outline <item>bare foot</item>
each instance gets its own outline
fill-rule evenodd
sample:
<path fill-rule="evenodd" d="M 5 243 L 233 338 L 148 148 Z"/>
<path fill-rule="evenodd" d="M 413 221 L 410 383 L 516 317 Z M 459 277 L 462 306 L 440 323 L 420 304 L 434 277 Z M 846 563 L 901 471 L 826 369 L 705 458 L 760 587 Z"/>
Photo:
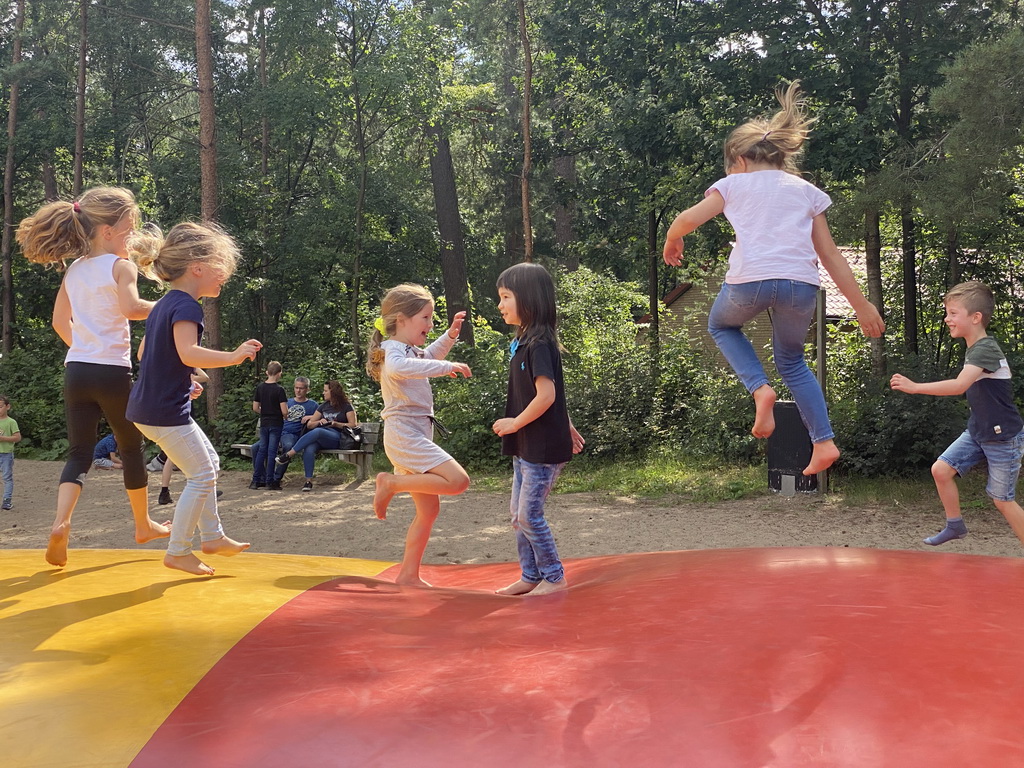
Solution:
<path fill-rule="evenodd" d="M 225 536 L 218 539 L 202 543 L 201 547 L 203 554 L 214 554 L 226 556 L 234 556 L 250 548 L 251 544 L 238 542 Z"/>
<path fill-rule="evenodd" d="M 160 538 L 169 536 L 171 523 L 170 520 L 160 525 L 147 516 L 146 525 L 141 527 L 136 526 L 135 539 L 137 543 L 142 544 Z"/>
<path fill-rule="evenodd" d="M 545 580 L 540 582 L 529 594 L 529 596 L 534 596 L 555 593 L 567 589 L 569 585 L 564 577 L 556 582 L 552 582 Z"/>
<path fill-rule="evenodd" d="M 496 594 L 508 596 L 516 596 L 528 594 L 538 587 L 538 583 L 528 582 L 521 579 L 520 580 L 508 586 L 496 590 Z"/>
<path fill-rule="evenodd" d="M 389 504 L 395 493 L 393 489 L 393 476 L 389 473 L 379 473 L 376 477 L 375 488 L 376 488 L 373 502 L 373 506 L 376 517 L 382 520 L 386 519 L 387 509 Z"/>
<path fill-rule="evenodd" d="M 773 408 L 776 401 L 776 393 L 770 385 L 766 384 L 755 390 L 752 394 L 755 404 L 755 421 L 751 431 L 752 435 L 758 438 L 769 438 L 774 431 L 775 425 Z"/>
<path fill-rule="evenodd" d="M 840 452 L 833 440 L 828 440 L 823 442 L 814 444 L 811 459 L 808 465 L 803 471 L 803 475 L 807 476 L 816 474 L 829 468 L 840 457 Z"/>
<path fill-rule="evenodd" d="M 214 575 L 214 569 L 204 563 L 196 557 L 192 552 L 184 556 L 174 556 L 166 554 L 163 562 L 166 567 L 183 571 L 196 575 L 205 576 L 210 576 Z"/>
<path fill-rule="evenodd" d="M 52 529 L 45 555 L 46 561 L 50 564 L 59 567 L 65 566 L 67 562 L 67 549 L 70 531 L 70 524 L 62 524 Z"/>
<path fill-rule="evenodd" d="M 396 585 L 431 588 L 433 585 L 418 576 L 405 577 L 400 575 L 395 581 Z"/>

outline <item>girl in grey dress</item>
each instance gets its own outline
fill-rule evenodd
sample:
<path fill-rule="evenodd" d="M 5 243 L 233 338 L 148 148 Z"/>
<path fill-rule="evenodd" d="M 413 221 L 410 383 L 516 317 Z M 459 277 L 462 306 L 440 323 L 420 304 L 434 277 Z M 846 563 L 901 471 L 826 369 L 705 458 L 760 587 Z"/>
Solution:
<path fill-rule="evenodd" d="M 419 575 L 421 560 L 440 506 L 439 495 L 459 495 L 468 488 L 469 478 L 462 466 L 433 441 L 433 400 L 429 377 L 472 375 L 467 364 L 450 362 L 444 359 L 456 343 L 466 312 L 457 313 L 449 329 L 424 349 L 428 335 L 433 328 L 434 304 L 432 295 L 422 285 L 404 284 L 391 289 L 384 297 L 370 342 L 367 369 L 370 376 L 380 382 L 383 401 L 384 441 L 385 453 L 394 466 L 395 473 L 378 473 L 373 508 L 378 519 L 385 519 L 390 500 L 398 493 L 410 492 L 415 505 L 415 517 L 407 532 L 405 549 L 397 584 L 429 586 Z"/>

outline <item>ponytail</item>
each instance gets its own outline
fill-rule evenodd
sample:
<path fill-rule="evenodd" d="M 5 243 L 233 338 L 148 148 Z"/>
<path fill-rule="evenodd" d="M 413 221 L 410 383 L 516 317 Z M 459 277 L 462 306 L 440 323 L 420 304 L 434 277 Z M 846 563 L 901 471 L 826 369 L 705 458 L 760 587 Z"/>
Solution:
<path fill-rule="evenodd" d="M 88 190 L 75 202 L 57 201 L 45 204 L 34 214 L 22 220 L 15 233 L 15 238 L 27 259 L 35 263 L 62 269 L 67 262 L 89 254 L 92 246 L 91 242 L 100 226 L 114 226 L 126 215 L 132 216 L 133 224 L 138 224 L 140 215 L 133 193 L 127 189 L 116 187 L 97 187 Z"/>
<path fill-rule="evenodd" d="M 741 158 L 757 163 L 766 163 L 791 173 L 798 172 L 798 161 L 814 120 L 805 115 L 805 100 L 799 88 L 800 83 L 796 79 L 784 90 L 778 89 L 775 94 L 782 108 L 769 119 L 760 118 L 750 121 L 738 127 L 731 133 L 724 146 L 724 158 L 727 171 Z"/>

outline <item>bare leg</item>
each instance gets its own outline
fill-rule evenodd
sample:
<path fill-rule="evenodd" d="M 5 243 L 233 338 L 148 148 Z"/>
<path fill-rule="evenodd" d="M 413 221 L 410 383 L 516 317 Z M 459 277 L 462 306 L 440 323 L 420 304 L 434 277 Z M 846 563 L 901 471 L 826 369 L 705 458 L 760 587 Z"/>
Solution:
<path fill-rule="evenodd" d="M 387 509 L 392 498 L 399 493 L 424 494 L 436 496 L 443 495 L 457 495 L 462 493 L 468 488 L 470 480 L 464 469 L 455 460 L 450 460 L 426 473 L 420 474 L 401 474 L 379 473 L 376 478 L 376 487 L 373 506 L 378 519 L 386 519 Z"/>
<path fill-rule="evenodd" d="M 175 467 L 172 461 L 168 457 L 165 462 L 161 472 L 161 486 L 169 488 L 170 481 Z"/>
<path fill-rule="evenodd" d="M 126 490 L 129 499 L 135 524 L 135 539 L 137 543 L 144 543 L 159 538 L 170 536 L 170 522 L 159 524 L 151 519 L 148 512 L 148 487 Z"/>
<path fill-rule="evenodd" d="M 430 587 L 431 585 L 422 579 L 419 574 L 422 558 L 428 542 L 433 525 L 439 513 L 439 496 L 420 493 L 411 493 L 416 509 L 416 514 L 406 534 L 404 555 L 396 583 L 401 585 Z"/>
<path fill-rule="evenodd" d="M 1020 541 L 1024 544 L 1024 509 L 1015 501 L 998 501 L 994 500 L 995 505 L 1003 515 Z"/>
<path fill-rule="evenodd" d="M 214 575 L 214 569 L 204 563 L 192 553 L 181 556 L 165 555 L 164 561 L 164 565 L 169 568 L 184 571 L 195 575 L 206 576 L 210 576 Z"/>
<path fill-rule="evenodd" d="M 47 562 L 53 566 L 63 567 L 67 561 L 67 551 L 71 525 L 71 518 L 78 500 L 81 494 L 82 486 L 76 483 L 61 483 L 58 488 L 56 517 L 52 527 L 45 556 Z"/>
<path fill-rule="evenodd" d="M 827 440 L 813 445 L 812 456 L 809 464 L 803 471 L 803 475 L 807 476 L 816 474 L 829 468 L 840 457 L 840 452 L 833 440 Z"/>
<path fill-rule="evenodd" d="M 932 466 L 931 471 L 941 503 L 947 519 L 961 518 L 958 487 L 956 480 L 958 473 L 952 466 L 938 459 Z M 999 507 L 999 501 L 995 506 Z"/>
<path fill-rule="evenodd" d="M 774 431 L 775 425 L 773 408 L 776 401 L 776 393 L 770 385 L 764 384 L 753 392 L 752 396 L 755 402 L 755 421 L 751 431 L 752 435 L 758 438 L 769 438 Z"/>

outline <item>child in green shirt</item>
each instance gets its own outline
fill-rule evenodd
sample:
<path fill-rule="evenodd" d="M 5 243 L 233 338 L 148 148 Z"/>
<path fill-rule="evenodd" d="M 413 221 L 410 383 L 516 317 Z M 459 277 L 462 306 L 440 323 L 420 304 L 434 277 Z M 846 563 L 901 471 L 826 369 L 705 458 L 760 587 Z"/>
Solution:
<path fill-rule="evenodd" d="M 5 395 L 0 395 L 0 475 L 3 485 L 2 510 L 12 510 L 12 501 L 14 486 L 13 474 L 14 454 L 14 443 L 21 441 L 21 435 L 17 422 L 9 416 L 10 406 L 10 399 Z"/>

